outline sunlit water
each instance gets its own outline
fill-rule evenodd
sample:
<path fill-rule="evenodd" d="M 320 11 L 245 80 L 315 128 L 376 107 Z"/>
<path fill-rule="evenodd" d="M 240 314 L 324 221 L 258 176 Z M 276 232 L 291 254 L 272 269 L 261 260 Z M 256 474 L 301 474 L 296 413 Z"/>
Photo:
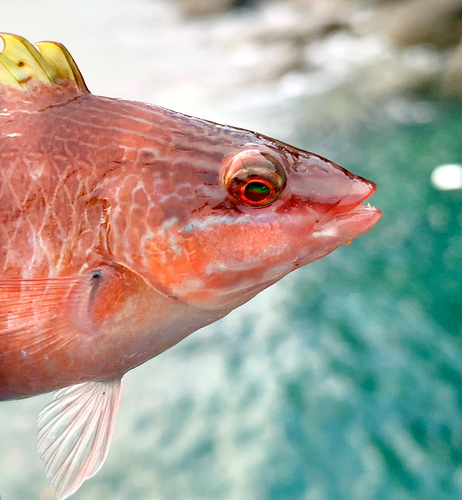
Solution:
<path fill-rule="evenodd" d="M 90 88 L 98 93 L 149 100 L 184 111 L 255 128 L 325 156 L 377 182 L 379 190 L 371 201 L 385 212 L 382 220 L 370 233 L 290 276 L 220 322 L 197 333 L 169 351 L 127 375 L 112 448 L 103 469 L 73 497 L 77 500 L 131 500 L 355 500 L 460 499 L 462 490 L 462 306 L 462 190 L 438 191 L 429 180 L 437 165 L 462 163 L 462 105 L 457 102 L 426 102 L 391 99 L 365 112 L 348 102 L 345 95 L 328 94 L 317 97 L 286 96 L 284 84 L 225 86 L 232 72 L 224 59 L 218 65 L 220 50 L 205 43 L 212 22 L 184 23 L 174 10 L 153 2 L 86 2 L 42 2 L 42 8 L 23 0 L 11 4 L 2 16 L 3 30 L 22 33 L 31 40 L 50 38 L 66 42 L 85 75 Z M 35 451 L 35 420 L 39 411 L 51 397 L 47 396 L 0 404 L 0 490 L 3 500 L 54 499 Z"/>

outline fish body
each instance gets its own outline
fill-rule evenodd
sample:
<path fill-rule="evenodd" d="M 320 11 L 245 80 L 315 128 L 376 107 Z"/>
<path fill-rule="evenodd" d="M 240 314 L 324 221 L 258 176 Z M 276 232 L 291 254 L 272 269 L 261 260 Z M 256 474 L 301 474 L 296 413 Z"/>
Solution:
<path fill-rule="evenodd" d="M 59 498 L 66 498 L 100 467 L 107 453 L 120 394 L 120 381 L 125 372 L 166 350 L 199 328 L 216 321 L 298 267 L 318 259 L 370 229 L 382 215 L 373 207 L 361 205 L 375 190 L 374 184 L 319 156 L 253 132 L 212 123 L 151 105 L 91 95 L 69 53 L 61 45 L 46 41 L 35 47 L 19 36 L 3 35 L 5 45 L 0 64 L 0 400 L 23 398 L 65 387 L 39 417 L 39 452 Z"/>

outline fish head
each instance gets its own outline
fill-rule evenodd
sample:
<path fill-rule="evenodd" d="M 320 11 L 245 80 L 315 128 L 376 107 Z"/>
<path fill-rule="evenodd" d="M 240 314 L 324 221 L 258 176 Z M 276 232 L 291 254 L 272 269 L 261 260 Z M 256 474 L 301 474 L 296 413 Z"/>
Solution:
<path fill-rule="evenodd" d="M 158 197 L 154 205 L 161 208 L 165 218 L 159 225 L 158 219 L 146 229 L 137 230 L 143 240 L 141 252 L 138 238 L 130 259 L 136 260 L 136 251 L 145 264 L 137 269 L 145 279 L 164 294 L 194 306 L 209 309 L 237 307 L 292 271 L 324 256 L 369 230 L 382 215 L 378 209 L 362 203 L 372 195 L 376 188 L 374 183 L 351 173 L 327 159 L 258 134 L 222 127 L 221 136 L 205 147 L 203 137 L 211 138 L 212 128 L 187 146 L 183 138 L 181 145 L 168 153 L 172 163 L 163 170 L 177 177 L 168 191 L 162 191 L 169 182 L 157 186 Z M 181 158 L 181 168 L 175 168 L 175 155 Z"/>
<path fill-rule="evenodd" d="M 2 134 L 20 150 L 37 143 L 46 164 L 52 153 L 50 142 L 55 144 L 57 157 L 78 163 L 80 177 L 85 177 L 83 164 L 96 186 L 89 200 L 89 213 L 96 199 L 101 200 L 102 227 L 108 218 L 108 248 L 118 263 L 130 268 L 163 295 L 205 309 L 233 309 L 295 269 L 318 259 L 370 229 L 380 217 L 380 210 L 361 204 L 376 190 L 373 183 L 350 173 L 329 160 L 259 134 L 190 117 L 154 106 L 99 97 L 91 94 L 71 56 L 62 45 L 43 41 L 34 47 L 20 36 L 1 34 L 5 47 L 2 53 L 3 68 L 0 78 L 7 86 L 3 89 L 4 119 Z M 22 132 L 20 119 L 11 120 L 17 111 L 28 120 L 27 135 Z M 94 165 L 101 169 L 95 174 Z"/>

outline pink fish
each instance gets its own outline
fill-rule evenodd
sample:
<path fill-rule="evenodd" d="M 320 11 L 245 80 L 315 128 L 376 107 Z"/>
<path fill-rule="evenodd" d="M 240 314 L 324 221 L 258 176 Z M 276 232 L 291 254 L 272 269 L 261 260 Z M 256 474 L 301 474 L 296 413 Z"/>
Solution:
<path fill-rule="evenodd" d="M 168 349 L 192 332 L 219 319 L 295 269 L 314 261 L 369 230 L 381 216 L 379 209 L 361 204 L 375 192 L 374 184 L 317 155 L 249 131 L 212 123 L 148 104 L 94 96 L 88 90 L 74 60 L 62 45 L 49 41 L 33 45 L 19 36 L 3 34 L 4 49 L 0 56 L 0 400 L 24 398 L 60 389 L 39 416 L 38 451 L 59 499 L 65 499 L 100 468 L 108 452 L 121 392 L 121 379 L 126 372 Z"/>

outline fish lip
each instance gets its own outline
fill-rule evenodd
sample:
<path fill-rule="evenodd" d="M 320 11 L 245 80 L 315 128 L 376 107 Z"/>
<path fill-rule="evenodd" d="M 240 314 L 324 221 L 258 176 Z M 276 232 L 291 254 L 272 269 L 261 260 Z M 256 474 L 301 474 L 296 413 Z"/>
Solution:
<path fill-rule="evenodd" d="M 360 214 L 374 214 L 378 212 L 381 214 L 381 210 L 373 206 L 369 203 L 365 204 L 361 204 L 349 211 L 344 213 L 337 214 L 334 218 L 336 220 L 344 218 L 348 218 L 355 215 Z"/>
<path fill-rule="evenodd" d="M 350 241 L 367 232 L 378 222 L 382 215 L 382 211 L 374 206 L 368 204 L 361 204 L 348 212 L 339 214 L 333 217 L 331 223 L 336 226 L 339 233 L 343 235 L 343 239 Z"/>
<path fill-rule="evenodd" d="M 330 212 L 328 220 L 324 219 L 320 219 L 314 226 L 310 233 L 318 238 L 327 238 L 337 242 L 335 249 L 343 243 L 350 242 L 370 230 L 377 222 L 381 218 L 382 214 L 381 210 L 368 203 L 366 204 L 360 204 L 346 212 L 334 213 Z"/>

